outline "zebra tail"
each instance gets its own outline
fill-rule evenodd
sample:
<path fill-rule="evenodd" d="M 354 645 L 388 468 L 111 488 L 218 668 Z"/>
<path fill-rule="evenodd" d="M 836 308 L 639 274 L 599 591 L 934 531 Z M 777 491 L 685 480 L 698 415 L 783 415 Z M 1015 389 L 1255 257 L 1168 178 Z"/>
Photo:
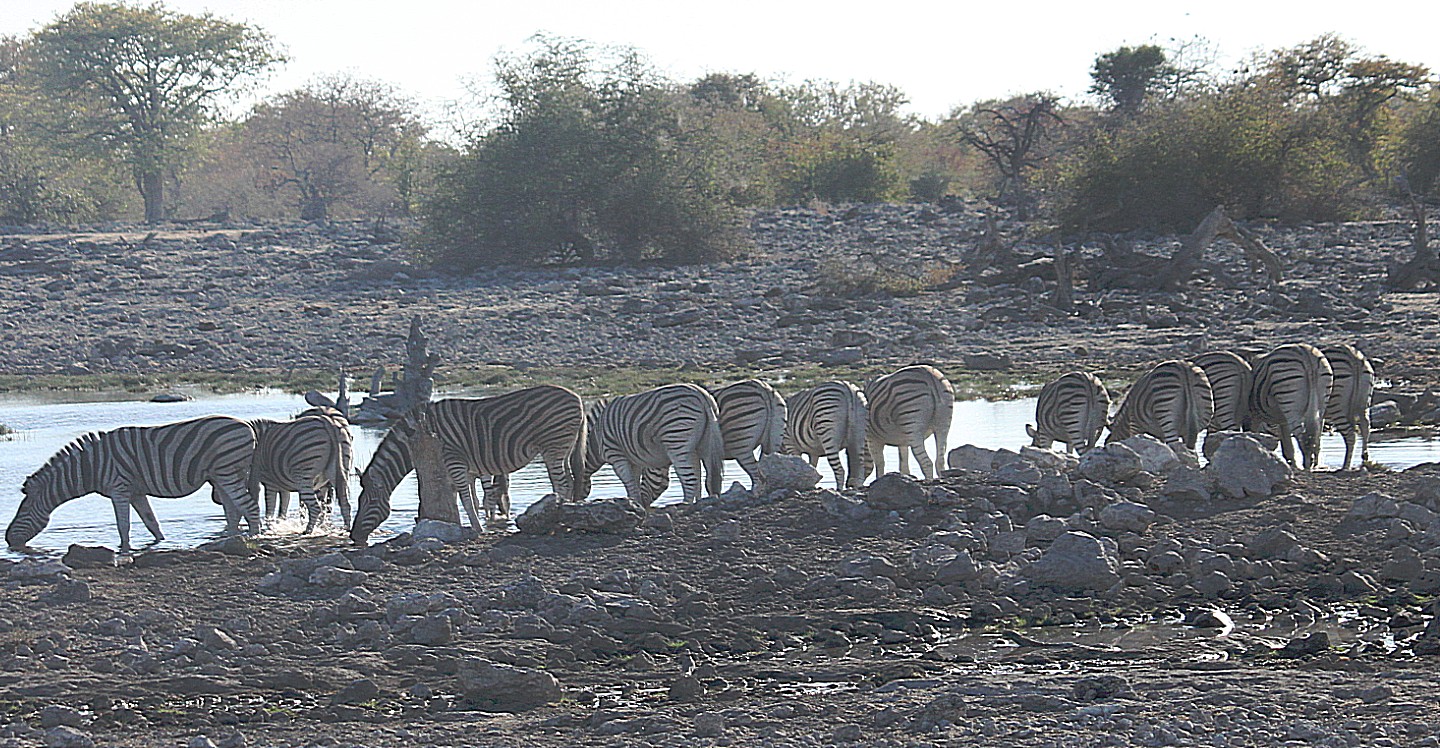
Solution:
<path fill-rule="evenodd" d="M 587 469 L 586 460 L 589 441 L 589 415 L 582 413 L 575 443 L 567 462 L 567 468 L 570 472 L 571 484 L 570 497 L 558 497 L 561 501 L 576 502 L 584 501 L 590 493 L 590 473 Z"/>
<path fill-rule="evenodd" d="M 700 458 L 704 468 L 706 489 L 709 496 L 717 496 L 722 492 L 724 479 L 723 468 L 724 445 L 718 422 L 718 417 L 708 418 L 699 444 Z"/>
<path fill-rule="evenodd" d="M 345 525 L 344 529 L 348 530 L 352 516 L 349 489 L 349 477 L 353 464 L 353 446 L 348 440 L 336 436 L 335 462 L 332 466 L 332 474 L 331 478 L 335 499 L 342 512 L 342 521 Z"/>
<path fill-rule="evenodd" d="M 787 410 L 784 402 L 770 402 L 767 411 L 768 423 L 760 444 L 760 450 L 761 456 L 782 452 L 787 418 Z"/>

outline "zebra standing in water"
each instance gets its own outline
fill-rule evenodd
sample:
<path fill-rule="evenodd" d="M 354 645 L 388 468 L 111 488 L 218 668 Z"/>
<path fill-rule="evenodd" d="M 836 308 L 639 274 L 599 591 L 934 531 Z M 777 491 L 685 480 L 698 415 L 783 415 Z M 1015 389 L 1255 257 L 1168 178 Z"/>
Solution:
<path fill-rule="evenodd" d="M 575 466 L 570 463 L 578 444 L 585 444 L 586 420 L 580 396 L 564 387 L 543 385 L 485 398 L 471 399 L 443 399 L 430 403 L 421 419 L 438 436 L 447 475 L 458 493 L 473 528 L 481 528 L 473 485 L 479 476 L 507 476 L 539 456 L 545 464 L 553 490 L 563 502 L 575 496 Z M 361 476 L 361 489 L 350 537 L 360 544 L 390 515 L 389 498 L 400 481 L 415 468 L 411 444 L 420 425 L 407 420 L 395 424 L 381 442 Z M 508 494 L 497 508 L 508 516 Z M 487 503 L 487 516 L 493 508 Z"/>
<path fill-rule="evenodd" d="M 1375 375 L 1373 368 L 1367 358 L 1350 344 L 1338 344 L 1324 347 L 1320 350 L 1332 368 L 1333 381 L 1328 394 L 1324 420 L 1342 434 L 1346 447 L 1342 470 L 1349 470 L 1355 444 L 1355 433 L 1358 427 L 1362 443 L 1361 466 L 1369 460 L 1368 446 L 1370 435 L 1369 410 Z"/>
<path fill-rule="evenodd" d="M 944 460 L 955 400 L 953 386 L 940 371 L 928 365 L 913 365 L 872 380 L 865 388 L 868 415 L 866 429 L 867 453 L 876 470 L 877 476 L 885 471 L 884 446 L 898 446 L 900 472 L 909 474 L 907 448 L 913 453 L 925 479 L 935 478 L 935 466 L 925 450 L 925 440 L 934 434 L 937 450 L 936 462 Z"/>
<path fill-rule="evenodd" d="M 1191 362 L 1205 372 L 1213 393 L 1214 413 L 1207 426 L 1210 431 L 1238 431 L 1245 427 L 1250 410 L 1249 401 L 1253 380 L 1253 370 L 1250 364 L 1238 354 L 1228 351 L 1213 351 L 1202 354 Z"/>
<path fill-rule="evenodd" d="M 786 418 L 786 406 L 783 398 L 766 382 L 750 379 L 728 385 L 713 392 L 718 408 L 720 430 L 724 444 L 724 458 L 735 460 L 751 479 L 753 489 L 761 483 L 755 452 L 758 447 L 761 456 L 779 451 L 782 445 Z"/>
<path fill-rule="evenodd" d="M 862 486 L 867 473 L 866 456 L 868 409 L 864 393 L 852 383 L 845 381 L 831 381 L 791 395 L 787 400 L 787 420 L 783 449 L 787 454 L 808 456 L 812 466 L 818 465 L 821 456 L 826 457 L 833 470 L 838 488 Z M 842 450 L 846 452 L 849 469 L 849 478 L 839 456 Z"/>
<path fill-rule="evenodd" d="M 722 489 L 724 444 L 716 400 L 707 390 L 692 384 L 672 384 L 639 393 L 593 403 L 588 414 L 590 422 L 589 441 L 577 453 L 577 497 L 589 496 L 591 476 L 604 464 L 609 463 L 625 487 L 628 498 L 644 506 L 653 502 L 668 484 L 668 469 L 673 465 L 682 487 L 685 502 L 695 502 L 700 497 L 703 482 L 705 495 L 718 495 Z"/>
<path fill-rule="evenodd" d="M 1110 396 L 1097 376 L 1087 372 L 1076 371 L 1067 373 L 1045 385 L 1039 395 L 1036 407 L 1036 426 L 1026 425 L 1027 434 L 1032 438 L 1032 446 L 1047 450 L 1056 440 L 1065 443 L 1067 453 L 1077 452 L 1083 454 L 1093 448 L 1106 424 L 1111 404 Z"/>
<path fill-rule="evenodd" d="M 1193 452 L 1200 431 L 1204 429 L 1213 416 L 1214 406 L 1211 386 L 1204 372 L 1198 367 L 1183 361 L 1169 360 L 1157 364 L 1139 378 L 1127 393 L 1110 424 L 1110 434 L 1106 442 L 1120 441 L 1137 434 L 1149 434 L 1172 446 L 1178 444 Z"/>
<path fill-rule="evenodd" d="M 348 529 L 351 513 L 348 480 L 353 464 L 353 441 L 348 422 L 338 410 L 327 408 L 311 408 L 290 421 L 256 419 L 248 422 L 256 433 L 257 443 L 248 490 L 257 497 L 262 484 L 266 493 L 266 516 L 272 516 L 278 500 L 280 517 L 285 515 L 289 491 L 296 491 L 308 514 L 305 532 L 312 532 L 323 516 L 317 494 L 326 496 L 333 491 L 341 510 L 344 526 Z"/>
<path fill-rule="evenodd" d="M 1292 466 L 1296 465 L 1292 438 L 1300 444 L 1302 464 L 1305 470 L 1313 470 L 1318 463 L 1320 442 L 1327 400 L 1334 377 L 1332 367 L 1320 350 L 1308 344 L 1287 344 L 1278 347 L 1256 361 L 1251 396 L 1251 411 L 1253 420 L 1278 433 L 1284 457 Z"/>
<path fill-rule="evenodd" d="M 260 529 L 258 502 L 247 492 L 247 480 L 257 437 L 246 422 L 226 416 L 209 416 L 160 426 L 128 427 L 86 434 L 66 445 L 23 483 L 23 499 L 5 533 L 8 546 L 19 550 L 45 527 L 54 509 L 64 502 L 95 492 L 112 500 L 122 552 L 130 550 L 130 509 L 132 505 L 156 542 L 164 538 L 147 497 L 176 498 L 191 495 L 208 481 L 225 509 L 228 531 L 237 532 L 242 514 L 252 534 Z"/>

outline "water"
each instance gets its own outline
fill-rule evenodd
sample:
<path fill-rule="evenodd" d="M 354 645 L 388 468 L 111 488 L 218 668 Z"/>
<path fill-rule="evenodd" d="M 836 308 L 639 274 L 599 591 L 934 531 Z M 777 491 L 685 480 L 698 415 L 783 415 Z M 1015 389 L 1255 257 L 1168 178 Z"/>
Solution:
<path fill-rule="evenodd" d="M 139 401 L 98 401 L 21 398 L 0 400 L 0 422 L 18 432 L 9 438 L 0 437 L 0 522 L 8 524 L 21 497 L 20 489 L 23 479 L 72 439 L 88 431 L 106 430 L 126 425 L 155 425 L 219 412 L 241 418 L 287 418 L 307 407 L 301 397 L 273 392 L 226 396 L 201 396 L 189 402 L 162 404 Z M 989 448 L 1016 449 L 1029 442 L 1023 426 L 1033 420 L 1034 398 L 1009 401 L 958 401 L 948 442 L 950 448 L 968 443 Z M 118 542 L 111 503 L 93 494 L 59 506 L 46 529 L 31 542 L 34 548 L 62 553 L 72 543 L 115 546 Z M 219 537 L 224 526 L 222 510 L 210 501 L 208 486 L 192 498 L 151 500 L 166 538 L 152 548 L 186 548 Z M 1440 441 L 1420 436 L 1372 444 L 1372 460 L 1398 469 L 1440 459 Z M 517 514 L 551 490 L 543 465 L 533 463 L 511 478 L 512 511 Z M 396 490 L 390 516 L 371 538 L 379 540 L 412 525 L 417 503 L 416 486 L 412 475 Z M 380 429 L 354 427 L 356 467 L 364 467 L 385 432 Z M 625 491 L 608 466 L 594 476 L 592 498 L 623 497 Z M 1337 468 L 1343 458 L 1343 441 L 1332 433 L 1322 442 L 1322 464 Z M 735 462 L 726 462 L 725 484 L 750 482 Z M 132 541 L 140 548 L 149 537 L 137 517 L 132 517 Z M 682 500 L 678 481 L 673 480 L 657 505 Z M 276 524 L 272 532 L 294 532 L 303 528 L 297 519 Z M 887 469 L 896 470 L 896 449 L 886 448 Z M 820 468 L 826 487 L 834 484 L 828 465 L 822 460 Z M 352 497 L 358 497 L 358 482 L 352 480 Z M 292 519 L 299 503 L 292 498 Z M 920 472 L 911 459 L 911 472 Z"/>

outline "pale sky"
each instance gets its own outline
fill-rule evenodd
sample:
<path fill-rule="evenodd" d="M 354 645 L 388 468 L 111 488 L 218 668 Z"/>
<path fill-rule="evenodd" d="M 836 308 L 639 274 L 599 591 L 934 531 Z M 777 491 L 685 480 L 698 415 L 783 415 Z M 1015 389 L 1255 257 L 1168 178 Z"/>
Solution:
<path fill-rule="evenodd" d="M 636 47 L 673 80 L 688 81 L 711 72 L 755 73 L 763 79 L 797 83 L 804 80 L 871 81 L 899 86 L 910 96 L 912 112 L 933 119 L 970 102 L 1045 89 L 1073 99 L 1084 95 L 1095 56 L 1120 46 L 1205 38 L 1228 65 L 1259 51 L 1295 45 L 1332 31 L 1369 53 L 1425 65 L 1440 74 L 1440 2 L 1408 0 L 1383 3 L 1212 0 L 1208 2 L 975 1 L 866 3 L 717 0 L 702 3 L 689 0 L 471 0 L 167 0 L 166 7 L 192 15 L 204 12 L 261 26 L 282 45 L 290 61 L 264 82 L 258 94 L 287 92 L 323 74 L 346 73 L 391 83 L 433 112 L 465 96 L 465 79 L 489 83 L 495 54 L 527 50 L 527 39 L 539 32 L 602 44 Z M 24 35 L 70 9 L 70 0 L 0 0 L 0 35 Z"/>

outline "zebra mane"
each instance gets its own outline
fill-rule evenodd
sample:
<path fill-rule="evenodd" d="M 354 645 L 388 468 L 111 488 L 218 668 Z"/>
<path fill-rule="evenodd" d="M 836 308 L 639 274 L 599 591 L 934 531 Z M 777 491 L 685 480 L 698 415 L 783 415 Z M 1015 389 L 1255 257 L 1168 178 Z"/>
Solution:
<path fill-rule="evenodd" d="M 48 476 L 61 469 L 73 461 L 80 459 L 85 454 L 87 449 L 93 449 L 108 432 L 87 432 L 68 443 L 53 455 L 25 481 L 25 485 L 31 485 L 33 480 Z"/>

